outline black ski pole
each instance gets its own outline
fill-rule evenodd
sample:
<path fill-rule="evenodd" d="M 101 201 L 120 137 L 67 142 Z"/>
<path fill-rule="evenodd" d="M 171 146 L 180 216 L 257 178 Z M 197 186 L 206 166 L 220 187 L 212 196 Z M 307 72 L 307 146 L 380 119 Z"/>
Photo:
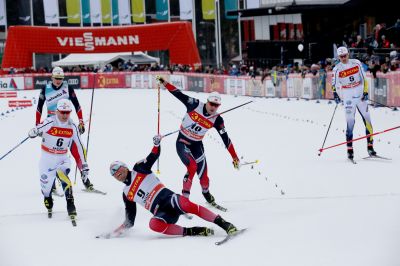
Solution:
<path fill-rule="evenodd" d="M 389 106 L 379 102 L 369 99 L 369 101 L 382 106 L 390 109 L 394 111 L 398 111 L 397 107 L 394 106 L 394 107 Z"/>
<path fill-rule="evenodd" d="M 86 147 L 85 155 L 86 157 L 87 158 L 89 142 L 90 134 L 91 125 L 92 111 L 93 106 L 94 90 L 94 85 L 92 89 L 91 104 L 89 118 L 89 122 L 88 133 Z M 75 175 L 74 180 L 74 184 L 76 184 L 76 179 L 78 166 L 76 165 Z"/>
<path fill-rule="evenodd" d="M 27 140 L 29 139 L 29 136 L 24 139 L 18 144 L 9 151 L 4 155 L 3 155 L 0 159 L 1 160 L 4 158 L 13 151 L 21 145 Z"/>
<path fill-rule="evenodd" d="M 224 111 L 220 113 L 215 114 L 209 117 L 208 119 L 210 119 L 222 114 L 223 114 L 238 108 L 253 102 L 254 101 L 249 101 L 245 103 L 234 107 Z M 173 131 L 166 134 L 161 137 L 163 138 L 178 132 L 181 130 L 179 129 L 174 131 Z M 197 123 L 194 123 L 186 127 L 187 128 L 191 127 Z"/>
<path fill-rule="evenodd" d="M 338 104 L 336 104 L 334 111 L 331 118 L 330 123 L 327 130 L 322 146 L 318 155 L 319 156 L 320 156 L 324 147 L 324 145 L 326 141 L 331 125 L 335 114 L 336 110 L 338 106 Z"/>

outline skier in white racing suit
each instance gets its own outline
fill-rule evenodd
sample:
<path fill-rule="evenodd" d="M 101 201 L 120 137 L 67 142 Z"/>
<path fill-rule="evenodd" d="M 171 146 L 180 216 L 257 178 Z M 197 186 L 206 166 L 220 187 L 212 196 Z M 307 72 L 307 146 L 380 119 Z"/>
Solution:
<path fill-rule="evenodd" d="M 349 54 L 347 48 L 342 46 L 337 49 L 337 53 L 340 59 L 340 63 L 335 66 L 333 70 L 332 87 L 335 101 L 338 105 L 342 99 L 345 107 L 345 113 L 347 124 L 346 136 L 347 146 L 347 152 L 349 160 L 354 158 L 353 143 L 351 142 L 353 139 L 353 132 L 355 121 L 355 113 L 357 109 L 361 116 L 365 125 L 366 131 L 366 135 L 373 134 L 373 129 L 371 119 L 368 107 L 368 85 L 365 74 L 360 61 L 356 59 L 349 59 Z M 375 156 L 376 153 L 373 147 L 373 137 L 371 136 L 367 138 L 367 151 L 370 156 Z"/>
<path fill-rule="evenodd" d="M 70 118 L 70 114 L 72 110 L 71 103 L 68 99 L 60 99 L 57 104 L 56 115 L 47 118 L 41 123 L 29 131 L 29 137 L 33 138 L 37 136 L 42 136 L 41 153 L 41 157 L 39 165 L 41 190 L 44 197 L 44 203 L 48 211 L 48 218 L 52 217 L 53 198 L 52 197 L 52 188 L 57 178 L 59 179 L 64 190 L 67 204 L 68 216 L 77 216 L 72 189 L 72 185 L 68 175 L 70 171 L 70 160 L 68 154 L 68 149 L 70 149 L 72 142 L 76 144 L 78 153 L 82 162 L 82 168 L 83 180 L 88 179 L 89 171 L 84 152 L 84 147 L 80 137 L 78 127 L 74 124 Z"/>

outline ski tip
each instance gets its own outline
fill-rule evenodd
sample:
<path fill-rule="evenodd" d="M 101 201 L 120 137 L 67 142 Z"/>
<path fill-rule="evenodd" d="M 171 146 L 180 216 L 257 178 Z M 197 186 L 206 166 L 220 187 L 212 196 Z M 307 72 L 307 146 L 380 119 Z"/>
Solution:
<path fill-rule="evenodd" d="M 255 160 L 256 165 L 258 162 L 259 164 L 259 160 Z"/>

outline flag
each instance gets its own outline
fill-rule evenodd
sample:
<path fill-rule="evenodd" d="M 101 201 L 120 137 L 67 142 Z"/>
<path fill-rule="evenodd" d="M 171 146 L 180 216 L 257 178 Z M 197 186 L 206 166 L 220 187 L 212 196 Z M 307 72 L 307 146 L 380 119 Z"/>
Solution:
<path fill-rule="evenodd" d="M 129 0 L 118 0 L 118 15 L 119 23 L 120 25 L 125 24 L 131 24 L 131 16 L 130 11 Z"/>
<path fill-rule="evenodd" d="M 7 24 L 6 18 L 5 7 L 5 0 L 0 0 L 0 25 L 2 26 L 6 26 Z"/>
<path fill-rule="evenodd" d="M 229 11 L 233 11 L 238 9 L 238 4 L 237 0 L 226 0 L 224 1 L 225 5 L 225 18 L 228 19 L 237 19 L 237 17 L 236 15 L 232 16 L 227 15 L 228 10 Z"/>
<path fill-rule="evenodd" d="M 19 24 L 22 25 L 31 25 L 30 7 L 30 1 L 20 0 L 18 0 L 18 12 Z"/>
<path fill-rule="evenodd" d="M 80 0 L 66 0 L 67 16 L 67 22 L 73 24 L 80 23 Z"/>
<path fill-rule="evenodd" d="M 168 1 L 170 0 L 156 0 L 156 19 L 159 20 L 168 20 L 168 9 L 169 4 Z"/>
<path fill-rule="evenodd" d="M 215 1 L 213 0 L 202 0 L 202 9 L 203 19 L 206 20 L 215 20 Z"/>
<path fill-rule="evenodd" d="M 180 11 L 180 20 L 192 20 L 193 18 L 193 4 L 191 0 L 190 1 L 186 0 L 181 0 L 179 1 Z"/>
<path fill-rule="evenodd" d="M 58 1 L 50 0 L 43 0 L 44 12 L 45 19 L 45 23 L 50 24 L 58 24 L 59 20 Z"/>
<path fill-rule="evenodd" d="M 82 2 L 82 11 L 83 23 L 88 24 L 92 23 L 91 22 L 90 13 L 90 0 L 81 0 Z"/>
<path fill-rule="evenodd" d="M 133 22 L 138 23 L 144 23 L 145 21 L 145 15 L 144 4 L 144 0 L 131 0 L 132 13 L 133 17 Z"/>
<path fill-rule="evenodd" d="M 101 6 L 102 22 L 105 23 L 111 24 L 111 16 L 112 16 L 111 12 L 110 1 L 112 0 L 101 0 Z"/>
<path fill-rule="evenodd" d="M 101 23 L 101 8 L 100 1 L 98 0 L 90 0 L 90 12 L 91 22 L 94 23 Z"/>
<path fill-rule="evenodd" d="M 117 0 L 112 0 L 112 13 L 113 25 L 118 25 L 119 23 L 119 1 Z"/>
<path fill-rule="evenodd" d="M 260 6 L 260 0 L 247 0 L 247 9 L 259 8 Z"/>

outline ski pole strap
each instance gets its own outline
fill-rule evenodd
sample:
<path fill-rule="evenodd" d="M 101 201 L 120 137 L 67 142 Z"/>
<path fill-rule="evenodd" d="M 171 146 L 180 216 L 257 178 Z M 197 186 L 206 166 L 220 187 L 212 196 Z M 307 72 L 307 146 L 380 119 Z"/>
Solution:
<path fill-rule="evenodd" d="M 400 126 L 396 126 L 396 127 L 391 128 L 378 132 L 366 135 L 366 136 L 361 137 L 348 141 L 344 142 L 334 145 L 324 148 L 319 149 L 320 153 L 321 152 L 328 149 L 343 145 L 349 143 L 353 142 L 373 136 L 397 129 L 399 129 L 400 127 Z"/>

